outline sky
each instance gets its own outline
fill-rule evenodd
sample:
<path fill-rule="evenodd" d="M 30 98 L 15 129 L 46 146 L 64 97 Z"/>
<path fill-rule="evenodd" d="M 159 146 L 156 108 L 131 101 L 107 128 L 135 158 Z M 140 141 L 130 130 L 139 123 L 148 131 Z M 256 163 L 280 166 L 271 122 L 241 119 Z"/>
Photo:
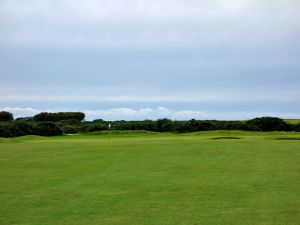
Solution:
<path fill-rule="evenodd" d="M 0 110 L 11 111 L 15 117 L 31 116 L 40 112 L 81 111 L 85 113 L 87 120 L 101 118 L 107 120 L 136 120 L 166 118 L 180 120 L 193 119 L 209 119 L 232 120 L 248 119 L 261 116 L 276 116 L 284 118 L 300 118 L 300 0 L 96 0 L 0 0 Z"/>

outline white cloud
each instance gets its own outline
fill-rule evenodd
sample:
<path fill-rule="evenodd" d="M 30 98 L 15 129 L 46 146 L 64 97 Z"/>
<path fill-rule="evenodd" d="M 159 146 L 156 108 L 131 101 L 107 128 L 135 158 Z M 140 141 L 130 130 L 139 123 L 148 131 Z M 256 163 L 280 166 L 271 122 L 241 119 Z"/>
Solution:
<path fill-rule="evenodd" d="M 108 120 L 119 120 L 126 119 L 132 120 L 155 119 L 164 118 L 179 119 L 203 118 L 209 116 L 205 112 L 199 111 L 175 111 L 159 106 L 161 107 L 155 108 L 157 109 L 147 108 L 134 109 L 128 108 L 119 108 L 96 110 L 82 110 L 86 114 L 86 118 L 89 120 L 100 118 Z M 0 111 L 8 111 L 14 114 L 15 118 L 20 117 L 25 117 L 32 116 L 41 112 L 52 112 L 65 111 L 63 110 L 41 110 L 30 108 L 8 107 L 0 108 Z"/>
<path fill-rule="evenodd" d="M 2 107 L 4 108 L 0 108 L 0 111 L 7 111 L 13 113 L 13 114 L 15 118 L 20 117 L 29 117 L 34 115 L 40 113 L 40 110 L 34 109 L 29 107 L 25 108 L 17 107 Z"/>
<path fill-rule="evenodd" d="M 162 118 L 167 118 L 175 120 L 181 120 L 198 119 L 202 120 L 209 119 L 221 119 L 230 120 L 249 119 L 257 117 L 267 116 L 282 117 L 280 118 L 299 119 L 300 117 L 300 113 L 285 113 L 263 112 L 222 112 L 210 112 L 194 110 L 172 110 L 161 106 L 156 108 L 142 108 L 138 109 L 126 108 L 118 108 L 95 110 L 82 110 L 86 115 L 86 119 L 89 120 L 99 119 L 100 118 L 106 120 L 139 120 L 150 119 L 154 120 Z M 66 111 L 64 110 L 53 110 L 49 109 L 45 110 L 41 109 L 25 108 L 3 107 L 0 111 L 8 111 L 13 113 L 15 118 L 22 117 L 32 116 L 41 112 L 53 112 Z M 75 111 L 81 111 L 79 110 L 72 110 Z"/>
<path fill-rule="evenodd" d="M 204 112 L 200 111 L 191 111 L 171 110 L 161 106 L 155 109 L 149 108 L 134 109 L 128 108 L 119 108 L 102 110 L 88 111 L 84 111 L 88 118 L 101 118 L 110 119 L 114 120 L 119 119 L 140 120 L 145 119 L 157 119 L 161 118 L 180 119 L 203 118 L 207 118 L 209 115 Z"/>

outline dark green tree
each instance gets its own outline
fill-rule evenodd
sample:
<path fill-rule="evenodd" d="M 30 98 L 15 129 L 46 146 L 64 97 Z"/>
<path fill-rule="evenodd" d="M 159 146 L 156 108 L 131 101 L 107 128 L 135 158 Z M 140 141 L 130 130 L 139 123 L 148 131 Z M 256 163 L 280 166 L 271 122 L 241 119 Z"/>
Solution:
<path fill-rule="evenodd" d="M 0 121 L 13 121 L 14 120 L 13 115 L 12 113 L 5 111 L 1 111 L 0 114 Z"/>
<path fill-rule="evenodd" d="M 83 121 L 85 117 L 85 114 L 81 112 L 63 112 L 53 113 L 43 112 L 34 116 L 34 121 L 49 121 L 56 122 L 60 121 L 69 120 Z"/>
<path fill-rule="evenodd" d="M 37 134 L 41 136 L 55 136 L 62 135 L 63 132 L 62 131 L 55 123 L 51 122 L 40 122 L 42 123 L 38 123 L 37 128 Z"/>
<path fill-rule="evenodd" d="M 283 119 L 275 117 L 260 117 L 262 118 L 257 118 L 250 120 L 246 122 L 246 126 L 249 130 L 262 131 L 291 131 L 292 129 L 292 125 L 286 123 Z"/>

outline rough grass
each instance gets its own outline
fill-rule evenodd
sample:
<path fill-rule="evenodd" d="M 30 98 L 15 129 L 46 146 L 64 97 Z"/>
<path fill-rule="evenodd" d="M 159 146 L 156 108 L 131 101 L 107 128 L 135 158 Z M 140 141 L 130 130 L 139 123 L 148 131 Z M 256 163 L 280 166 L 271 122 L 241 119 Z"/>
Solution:
<path fill-rule="evenodd" d="M 284 121 L 291 124 L 296 124 L 300 123 L 300 119 L 285 119 Z"/>
<path fill-rule="evenodd" d="M 83 135 L 46 138 L 31 136 L 9 139 L 0 139 L 0 225 L 31 225 L 97 225 L 119 224 L 126 225 L 214 225 L 218 224 L 235 225 L 300 225 L 300 142 L 291 140 L 277 141 L 276 138 L 299 138 L 300 134 L 276 132 L 267 133 L 232 131 L 214 131 L 188 134 L 126 133 L 114 133 L 110 144 L 108 143 L 107 134 L 103 132 L 99 135 Z M 235 140 L 227 139 L 211 140 L 216 137 L 242 137 Z"/>

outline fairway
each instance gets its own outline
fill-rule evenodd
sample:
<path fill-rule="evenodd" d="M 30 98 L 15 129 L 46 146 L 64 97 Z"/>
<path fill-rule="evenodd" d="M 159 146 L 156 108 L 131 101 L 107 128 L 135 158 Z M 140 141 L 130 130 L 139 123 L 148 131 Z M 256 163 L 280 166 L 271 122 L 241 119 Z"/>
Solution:
<path fill-rule="evenodd" d="M 113 133 L 109 145 L 107 133 L 71 136 L 49 137 L 28 136 L 8 139 L 0 138 L 0 225 L 149 225 L 300 225 L 300 146 L 299 133 L 270 132 L 213 131 L 183 134 L 134 132 Z"/>

